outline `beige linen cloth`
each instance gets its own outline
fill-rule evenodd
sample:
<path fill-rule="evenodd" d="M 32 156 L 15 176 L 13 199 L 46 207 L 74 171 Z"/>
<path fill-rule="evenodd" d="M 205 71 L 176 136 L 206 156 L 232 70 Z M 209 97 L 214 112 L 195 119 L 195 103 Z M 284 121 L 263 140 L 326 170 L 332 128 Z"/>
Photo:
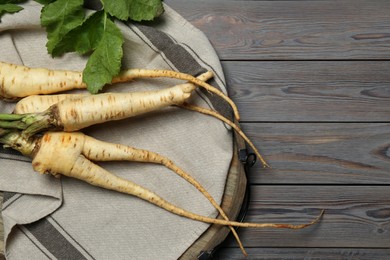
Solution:
<path fill-rule="evenodd" d="M 28 159 L 8 149 L 0 148 L 0 190 L 5 191 L 2 213 L 4 223 L 7 259 L 177 259 L 210 225 L 179 217 L 137 198 L 111 191 L 100 189 L 79 181 L 67 178 L 56 179 L 48 175 L 40 175 L 34 172 Z M 128 145 L 157 152 L 170 158 L 179 166 L 196 178 L 212 195 L 219 202 L 222 197 L 227 173 L 232 156 L 232 133 L 223 123 L 210 117 L 175 107 L 171 107 L 142 116 L 116 122 L 107 123 L 88 128 L 84 132 L 100 140 Z M 225 92 L 223 72 L 217 55 L 205 36 L 169 7 L 165 5 L 165 12 L 158 22 L 149 25 L 129 24 L 118 24 L 125 36 L 123 64 L 127 68 L 148 68 L 171 69 L 197 75 L 211 69 L 216 75 L 211 83 Z M 83 70 L 86 60 L 75 54 L 67 54 L 60 58 L 51 58 L 46 51 L 46 32 L 39 26 L 40 4 L 29 2 L 24 5 L 24 10 L 16 14 L 4 16 L 0 24 L 0 61 L 55 69 Z M 174 204 L 205 216 L 216 217 L 218 213 L 198 191 L 171 171 L 159 165 L 125 162 L 99 163 L 106 169 L 148 188 Z M 177 80 L 157 79 L 139 79 L 130 83 L 105 87 L 105 91 L 120 92 L 163 88 L 182 82 Z M 225 114 L 231 114 L 228 106 L 217 97 L 198 90 L 190 101 L 196 104 L 216 109 Z M 14 104 L 0 100 L 0 113 L 12 112 Z M 53 154 L 55 160 L 62 161 Z"/>

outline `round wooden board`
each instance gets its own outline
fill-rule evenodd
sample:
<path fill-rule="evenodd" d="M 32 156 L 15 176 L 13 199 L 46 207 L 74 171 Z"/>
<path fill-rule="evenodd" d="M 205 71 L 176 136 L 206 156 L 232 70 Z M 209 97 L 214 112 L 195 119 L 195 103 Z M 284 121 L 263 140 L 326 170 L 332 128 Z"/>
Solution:
<path fill-rule="evenodd" d="M 234 157 L 231 162 L 230 169 L 226 174 L 224 169 L 222 175 L 222 180 L 225 176 L 227 177 L 222 204 L 224 211 L 226 212 L 230 219 L 235 219 L 239 212 L 245 195 L 246 180 L 243 167 L 239 161 L 237 153 L 238 149 L 243 147 L 243 143 L 238 141 L 235 139 Z M 182 259 L 195 258 L 203 251 L 208 251 L 212 249 L 223 241 L 229 233 L 229 229 L 227 228 L 211 225 L 199 238 L 181 257 Z M 4 233 L 2 221 L 0 217 L 0 259 L 4 252 L 3 251 L 4 244 L 3 233 Z M 0 201 L 2 202 L 2 194 L 0 191 Z M 224 184 L 225 183 L 220 183 L 222 189 Z M 229 142 L 228 145 L 230 145 L 230 139 L 228 138 Z M 230 162 L 226 162 L 227 165 Z"/>

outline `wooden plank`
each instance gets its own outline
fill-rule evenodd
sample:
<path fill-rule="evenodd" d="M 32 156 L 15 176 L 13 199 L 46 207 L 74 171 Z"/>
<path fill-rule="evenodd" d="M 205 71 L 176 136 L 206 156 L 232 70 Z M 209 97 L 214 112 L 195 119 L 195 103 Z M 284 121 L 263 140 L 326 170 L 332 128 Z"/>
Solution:
<path fill-rule="evenodd" d="M 331 248 L 327 249 L 319 248 L 248 248 L 247 250 L 249 255 L 246 259 L 316 259 L 387 259 L 390 254 L 390 249 L 367 249 L 345 248 Z M 241 260 L 244 259 L 239 249 L 237 248 L 223 248 L 217 255 L 217 259 Z"/>
<path fill-rule="evenodd" d="M 369 124 L 365 123 L 285 123 L 271 124 L 273 123 L 253 124 L 242 124 L 243 129 L 260 150 L 271 165 L 272 169 L 262 169 L 258 162 L 251 170 L 250 182 L 256 184 L 272 183 L 276 184 L 280 183 L 350 184 L 390 184 L 390 123 Z"/>
<path fill-rule="evenodd" d="M 241 113 L 242 121 L 340 121 L 345 122 L 364 121 L 369 122 L 390 120 L 390 61 L 285 61 L 249 62 L 227 61 L 222 63 L 227 82 L 230 95 L 237 105 Z"/>
<path fill-rule="evenodd" d="M 4 231 L 3 222 L 1 214 L 0 215 L 0 259 L 2 259 L 2 255 L 4 254 Z M 3 201 L 3 193 L 4 192 L 0 191 L 0 214 L 1 212 Z"/>
<path fill-rule="evenodd" d="M 326 208 L 326 214 L 318 225 L 301 230 L 249 229 L 240 229 L 239 232 L 243 241 L 247 247 L 276 247 L 280 246 L 287 247 L 356 247 L 388 248 L 390 241 L 390 190 L 388 186 L 378 186 L 374 187 L 366 186 L 276 186 L 252 186 L 252 200 L 247 221 L 266 222 L 302 223 L 310 221 L 318 212 L 320 208 Z M 224 244 L 234 247 L 235 242 L 231 240 Z M 283 248 L 277 252 L 283 252 Z"/>
<path fill-rule="evenodd" d="M 200 1 L 166 0 L 165 2 L 207 35 L 222 60 L 311 60 L 315 59 L 328 60 L 353 59 L 390 59 L 390 34 L 390 1 L 384 0 L 363 1 L 355 0 L 333 1 Z"/>
<path fill-rule="evenodd" d="M 326 209 L 325 215 L 318 224 L 299 230 L 264 228 L 266 229 L 239 229 L 239 234 L 246 247 L 276 247 L 339 248 L 368 248 L 389 249 L 390 241 L 390 191 L 389 186 L 344 186 L 340 185 L 332 186 L 310 186 L 290 185 L 286 186 L 270 185 L 261 186 L 257 185 L 252 187 L 251 203 L 246 221 L 251 222 L 274 223 L 289 223 L 294 224 L 307 223 L 316 217 L 321 209 Z M 236 242 L 230 238 L 224 246 L 231 247 L 236 247 Z"/>

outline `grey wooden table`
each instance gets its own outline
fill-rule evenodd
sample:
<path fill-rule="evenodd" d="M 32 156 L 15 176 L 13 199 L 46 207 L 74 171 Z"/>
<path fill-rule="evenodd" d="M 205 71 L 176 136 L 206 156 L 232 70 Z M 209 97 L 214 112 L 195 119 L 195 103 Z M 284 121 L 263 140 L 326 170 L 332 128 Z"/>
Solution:
<path fill-rule="evenodd" d="M 231 96 L 238 105 L 241 112 L 243 129 L 261 150 L 273 168 L 265 171 L 257 164 L 250 172 L 252 196 L 247 221 L 262 222 L 306 223 L 314 218 L 322 208 L 327 212 L 319 224 L 302 230 L 240 229 L 239 233 L 250 255 L 247 259 L 293 258 L 372 259 L 390 259 L 390 0 L 278 1 L 165 0 L 168 4 L 206 34 L 217 51 L 222 63 Z M 216 257 L 220 259 L 239 259 L 243 258 L 234 240 L 230 238 L 226 241 Z"/>
<path fill-rule="evenodd" d="M 263 170 L 258 164 L 252 169 L 250 175 L 252 195 L 247 221 L 266 222 L 306 223 L 318 214 L 320 209 L 327 209 L 321 223 L 303 230 L 241 229 L 239 233 L 250 255 L 248 259 L 293 258 L 317 258 L 390 259 L 390 0 L 361 1 L 357 0 L 317 1 L 277 1 L 165 0 L 168 4 L 206 34 L 217 51 L 223 66 L 230 94 L 240 109 L 243 128 L 269 161 L 273 169 Z M 233 239 L 228 239 L 218 255 L 219 259 L 239 259 L 243 258 Z"/>

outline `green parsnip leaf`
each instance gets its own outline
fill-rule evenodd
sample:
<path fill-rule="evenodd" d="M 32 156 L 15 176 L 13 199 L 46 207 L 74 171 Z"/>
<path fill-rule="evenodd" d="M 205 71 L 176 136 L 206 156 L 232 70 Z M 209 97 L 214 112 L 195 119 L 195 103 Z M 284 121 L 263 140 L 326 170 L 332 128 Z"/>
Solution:
<path fill-rule="evenodd" d="M 111 82 L 113 77 L 119 74 L 121 67 L 121 61 L 123 54 L 122 46 L 124 41 L 121 32 L 112 20 L 105 16 L 103 16 L 104 22 L 104 29 L 102 37 L 94 51 L 89 58 L 83 73 L 83 81 L 87 84 L 89 92 L 96 93 L 106 84 Z"/>
<path fill-rule="evenodd" d="M 113 77 L 119 73 L 121 68 L 123 37 L 121 32 L 114 22 L 115 19 L 140 21 L 147 20 L 152 20 L 163 12 L 162 0 L 100 0 L 103 6 L 102 10 L 96 12 L 85 19 L 83 6 L 84 0 L 35 0 L 45 5 L 42 9 L 41 16 L 41 25 L 45 27 L 48 35 L 48 41 L 46 45 L 49 53 L 54 57 L 62 55 L 68 52 L 77 52 L 82 55 L 91 54 L 83 73 L 83 81 L 88 85 L 88 90 L 92 93 L 97 93 L 106 84 L 111 82 Z"/>
<path fill-rule="evenodd" d="M 58 0 L 54 2 L 47 5 L 42 9 L 41 16 L 41 24 L 46 27 L 48 41 L 46 45 L 49 53 L 53 55 L 53 51 L 59 42 L 61 42 L 63 38 L 68 32 L 82 24 L 85 16 L 83 6 L 83 0 Z"/>
<path fill-rule="evenodd" d="M 35 2 L 37 2 L 43 5 L 46 5 L 51 3 L 55 1 L 56 0 L 35 0 Z"/>
<path fill-rule="evenodd" d="M 26 0 L 0 0 L 0 5 L 7 4 L 18 4 L 28 1 Z"/>
<path fill-rule="evenodd" d="M 53 50 L 53 56 L 59 56 L 67 52 L 77 52 L 81 54 L 85 54 L 95 49 L 99 43 L 102 38 L 104 31 L 105 24 L 104 23 L 104 18 L 105 14 L 104 11 L 98 11 L 89 16 L 84 22 L 81 26 L 75 28 L 65 35 L 61 41 L 57 44 Z"/>
<path fill-rule="evenodd" d="M 111 82 L 113 77 L 120 73 L 121 66 L 121 62 L 123 54 L 123 37 L 121 32 L 114 22 L 115 19 L 123 20 L 144 21 L 149 21 L 160 15 L 163 11 L 162 0 L 100 0 L 103 6 L 102 10 L 94 13 L 85 20 L 84 0 L 34 0 L 43 5 L 41 12 L 41 25 L 46 28 L 47 36 L 48 40 L 46 46 L 49 54 L 54 57 L 62 55 L 68 52 L 77 52 L 83 55 L 91 53 L 83 73 L 83 81 L 88 85 L 88 90 L 92 93 L 97 93 L 106 84 Z M 25 2 L 28 0 L 0 0 L 0 17 L 5 13 L 13 13 L 24 9 L 16 4 Z"/>
<path fill-rule="evenodd" d="M 163 8 L 161 0 L 118 0 L 114 1 L 110 0 L 100 0 L 103 4 L 104 9 L 111 15 L 121 20 L 126 20 L 130 19 L 136 21 L 148 21 L 152 20 L 163 12 Z"/>
<path fill-rule="evenodd" d="M 23 8 L 15 4 L 10 3 L 6 3 L 4 4 L 0 4 L 0 21 L 3 14 L 8 13 L 15 13 L 21 11 Z"/>

